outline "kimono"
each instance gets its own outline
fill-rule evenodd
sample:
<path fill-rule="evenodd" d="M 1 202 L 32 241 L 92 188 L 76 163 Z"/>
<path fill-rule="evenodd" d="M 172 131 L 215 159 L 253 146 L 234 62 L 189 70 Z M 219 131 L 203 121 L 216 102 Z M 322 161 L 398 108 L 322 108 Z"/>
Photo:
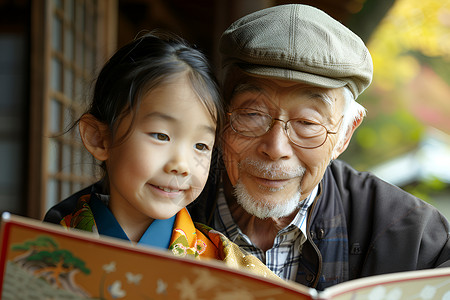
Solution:
<path fill-rule="evenodd" d="M 185 257 L 188 256 L 198 259 L 215 259 L 220 260 L 230 267 L 237 269 L 245 269 L 255 274 L 268 278 L 281 280 L 258 259 L 254 256 L 246 253 L 221 233 L 205 225 L 198 223 L 194 223 L 186 208 L 182 208 L 176 215 L 169 219 L 165 220 L 154 220 L 142 237 L 138 244 L 167 249 L 177 256 Z M 126 235 L 115 218 L 112 213 L 101 199 L 101 195 L 95 194 L 88 194 L 80 197 L 77 202 L 75 210 L 61 219 L 60 224 L 67 229 L 74 228 L 81 230 L 92 232 L 99 235 L 105 235 L 128 240 Z"/>

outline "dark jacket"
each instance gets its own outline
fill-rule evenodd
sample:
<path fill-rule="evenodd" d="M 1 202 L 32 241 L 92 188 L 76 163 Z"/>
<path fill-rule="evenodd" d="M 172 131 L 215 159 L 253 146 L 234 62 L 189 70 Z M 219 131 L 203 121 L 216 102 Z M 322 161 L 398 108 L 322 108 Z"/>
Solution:
<path fill-rule="evenodd" d="M 370 173 L 356 171 L 346 164 L 338 160 L 332 162 L 325 172 L 321 185 L 320 193 L 309 210 L 307 226 L 308 240 L 303 247 L 301 260 L 296 281 L 320 290 L 341 282 L 367 276 L 394 272 L 450 266 L 450 227 L 448 222 L 434 207 L 396 187 L 383 181 Z M 209 200 L 196 202 L 190 209 L 191 214 L 195 220 L 212 225 L 211 218 L 214 209 L 213 190 L 209 187 Z"/>
<path fill-rule="evenodd" d="M 308 240 L 303 247 L 301 260 L 296 281 L 303 284 L 320 290 L 341 282 L 367 276 L 394 272 L 450 266 L 450 246 L 449 223 L 437 210 L 430 205 L 396 187 L 391 185 L 368 173 L 358 172 L 341 161 L 333 161 L 327 169 L 321 182 L 321 191 L 309 209 L 307 226 Z M 194 220 L 211 226 L 215 205 L 217 177 L 211 176 L 210 181 L 201 197 L 188 208 Z M 71 210 L 74 203 L 65 200 L 50 210 L 45 217 L 45 221 L 57 223 L 66 212 Z M 94 189 L 101 189 L 100 185 L 96 184 L 79 193 L 89 193 Z"/>

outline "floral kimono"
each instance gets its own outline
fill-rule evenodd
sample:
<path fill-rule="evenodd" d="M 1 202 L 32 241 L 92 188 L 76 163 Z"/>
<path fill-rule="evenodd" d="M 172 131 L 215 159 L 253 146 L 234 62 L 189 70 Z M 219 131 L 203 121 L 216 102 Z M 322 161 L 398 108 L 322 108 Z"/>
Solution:
<path fill-rule="evenodd" d="M 205 225 L 193 222 L 187 210 L 184 208 L 170 219 L 164 220 L 155 219 L 142 236 L 138 244 L 167 249 L 177 256 L 190 256 L 199 259 L 216 259 L 221 260 L 229 266 L 233 268 L 240 269 L 244 268 L 251 272 L 267 278 L 271 278 L 280 279 L 258 259 L 254 256 L 246 253 L 222 234 L 210 228 Z M 105 204 L 107 197 L 99 194 L 93 194 L 89 195 L 84 195 L 78 199 L 76 209 L 70 214 L 65 216 L 60 223 L 66 228 L 74 228 L 99 234 L 128 240 L 127 236 L 111 212 Z"/>

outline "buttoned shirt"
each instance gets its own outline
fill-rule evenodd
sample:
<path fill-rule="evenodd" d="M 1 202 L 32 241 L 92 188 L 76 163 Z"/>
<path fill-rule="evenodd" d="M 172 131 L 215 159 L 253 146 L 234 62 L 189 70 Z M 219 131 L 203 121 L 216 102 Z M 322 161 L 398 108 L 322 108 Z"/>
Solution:
<path fill-rule="evenodd" d="M 268 251 L 264 251 L 254 245 L 247 235 L 244 234 L 235 222 L 228 207 L 222 187 L 220 187 L 214 223 L 214 228 L 223 233 L 232 241 L 249 253 L 254 255 L 264 263 L 271 270 L 277 275 L 284 279 L 295 281 L 303 243 L 306 241 L 306 222 L 308 209 L 313 202 L 318 192 L 318 187 L 316 187 L 307 198 L 300 203 L 299 211 L 289 225 L 279 231 L 276 236 L 272 247 Z"/>

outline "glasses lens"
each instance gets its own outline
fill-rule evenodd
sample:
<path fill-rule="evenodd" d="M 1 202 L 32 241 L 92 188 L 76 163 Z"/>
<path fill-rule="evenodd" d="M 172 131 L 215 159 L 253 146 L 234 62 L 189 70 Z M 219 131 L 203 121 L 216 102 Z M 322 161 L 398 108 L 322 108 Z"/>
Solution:
<path fill-rule="evenodd" d="M 270 127 L 272 121 L 271 116 L 263 112 L 255 110 L 249 109 L 239 109 L 231 112 L 231 126 L 236 132 L 245 136 L 251 137 L 255 137 L 260 136 L 266 133 Z"/>
<path fill-rule="evenodd" d="M 294 119 L 289 121 L 288 130 L 288 134 L 291 141 L 299 146 L 307 148 L 313 148 L 322 145 L 326 138 L 327 132 L 326 128 L 322 125 L 307 120 L 299 119 Z"/>

